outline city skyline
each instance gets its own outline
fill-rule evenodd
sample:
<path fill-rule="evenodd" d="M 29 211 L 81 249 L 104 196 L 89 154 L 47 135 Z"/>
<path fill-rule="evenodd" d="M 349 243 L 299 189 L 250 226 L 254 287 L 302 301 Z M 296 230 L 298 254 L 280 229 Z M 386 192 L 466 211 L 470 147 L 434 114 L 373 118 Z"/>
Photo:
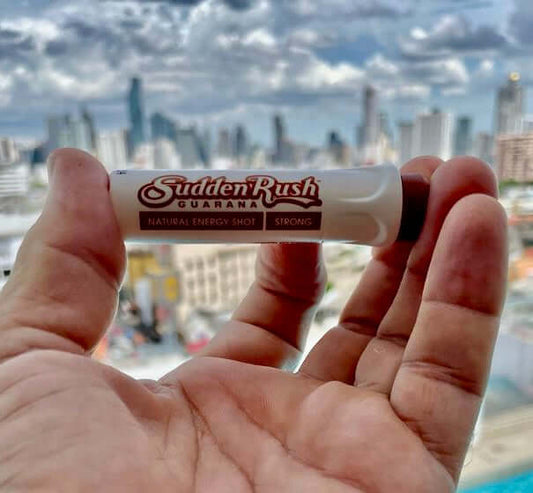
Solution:
<path fill-rule="evenodd" d="M 9 164 L 20 158 L 18 152 L 6 152 L 10 147 L 22 150 L 20 156 L 33 166 L 43 162 L 49 152 L 58 147 L 76 147 L 92 153 L 102 161 L 108 170 L 130 167 L 139 168 L 191 168 L 264 167 L 268 165 L 317 168 L 334 166 L 347 167 L 390 163 L 400 165 L 418 155 L 434 155 L 446 160 L 455 155 L 471 154 L 497 167 L 501 165 L 500 138 L 533 134 L 533 120 L 525 112 L 526 88 L 522 87 L 520 74 L 513 71 L 497 89 L 495 97 L 494 123 L 499 132 L 493 136 L 485 132 L 472 133 L 472 118 L 467 115 L 455 115 L 437 108 L 417 114 L 414 119 L 398 122 L 397 139 L 393 135 L 387 113 L 382 111 L 379 102 L 380 94 L 371 84 L 364 87 L 363 120 L 357 127 L 357 143 L 354 147 L 335 129 L 327 130 L 322 146 L 311 146 L 294 140 L 289 132 L 283 115 L 275 112 L 271 117 L 271 143 L 263 147 L 250 139 L 248 130 L 244 124 L 218 128 L 218 140 L 214 141 L 210 127 L 199 128 L 195 125 L 183 125 L 162 112 L 144 113 L 143 80 L 139 77 L 132 77 L 124 102 L 130 116 L 129 127 L 103 131 L 96 125 L 92 114 L 85 105 L 78 107 L 79 118 L 69 113 L 49 115 L 46 121 L 47 138 L 36 146 L 16 146 L 12 138 L 0 137 L 0 144 L 7 145 L 2 162 Z"/>
<path fill-rule="evenodd" d="M 0 135 L 43 138 L 42 120 L 49 114 L 71 112 L 82 103 L 87 103 L 103 131 L 127 126 L 128 116 L 122 102 L 131 76 L 143 76 L 147 113 L 161 111 L 184 124 L 194 123 L 214 129 L 241 124 L 248 129 L 250 140 L 270 144 L 271 114 L 281 112 L 293 139 L 313 145 L 322 144 L 327 131 L 335 130 L 349 143 L 354 144 L 356 129 L 363 119 L 362 104 L 363 87 L 370 83 L 379 91 L 381 105 L 395 125 L 399 120 L 413 120 L 417 114 L 436 106 L 448 112 L 469 115 L 473 120 L 473 132 L 493 131 L 494 92 L 509 71 L 521 70 L 525 87 L 531 84 L 529 47 L 533 41 L 526 28 L 533 12 L 527 1 L 449 1 L 408 2 L 332 1 L 235 1 L 225 0 L 143 2 L 139 1 L 67 2 L 62 0 L 22 2 L 0 1 L 4 13 L 0 28 L 0 51 L 3 55 Z"/>

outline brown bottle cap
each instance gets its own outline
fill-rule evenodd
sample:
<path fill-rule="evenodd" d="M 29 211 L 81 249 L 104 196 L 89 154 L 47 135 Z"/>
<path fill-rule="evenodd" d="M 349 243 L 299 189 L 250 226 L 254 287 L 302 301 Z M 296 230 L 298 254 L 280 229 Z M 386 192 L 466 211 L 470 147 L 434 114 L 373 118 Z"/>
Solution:
<path fill-rule="evenodd" d="M 401 223 L 397 241 L 416 241 L 420 233 L 424 223 L 428 201 L 430 188 L 429 181 L 422 175 L 413 173 L 402 175 L 403 200 Z"/>

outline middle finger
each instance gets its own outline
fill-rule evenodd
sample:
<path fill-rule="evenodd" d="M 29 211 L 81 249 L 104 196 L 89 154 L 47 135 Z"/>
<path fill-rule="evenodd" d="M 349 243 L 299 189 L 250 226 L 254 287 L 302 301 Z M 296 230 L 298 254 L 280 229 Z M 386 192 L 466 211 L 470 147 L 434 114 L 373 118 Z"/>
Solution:
<path fill-rule="evenodd" d="M 358 358 L 375 332 L 380 322 L 396 295 L 413 242 L 398 242 L 389 247 L 377 248 L 373 250 L 373 259 L 367 267 L 359 284 L 352 295 L 341 315 L 339 325 L 329 331 L 312 350 L 301 366 L 300 373 L 325 381 L 336 380 L 351 384 L 354 380 L 354 373 Z M 442 162 L 440 159 L 428 156 L 413 159 L 402 167 L 402 174 L 411 173 L 419 173 L 429 179 Z"/>

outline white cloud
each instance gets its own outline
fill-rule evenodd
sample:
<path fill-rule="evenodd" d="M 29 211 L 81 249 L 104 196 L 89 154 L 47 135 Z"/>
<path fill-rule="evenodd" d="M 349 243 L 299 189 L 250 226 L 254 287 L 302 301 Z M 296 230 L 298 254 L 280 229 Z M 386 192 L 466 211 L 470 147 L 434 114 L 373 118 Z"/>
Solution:
<path fill-rule="evenodd" d="M 484 59 L 480 62 L 478 70 L 481 72 L 492 73 L 494 70 L 494 61 L 490 59 Z"/>
<path fill-rule="evenodd" d="M 393 76 L 397 75 L 400 71 L 398 64 L 388 59 L 381 53 L 377 53 L 366 62 L 365 65 L 368 71 L 368 76 L 379 77 L 386 77 Z"/>
<path fill-rule="evenodd" d="M 276 47 L 277 43 L 274 37 L 268 30 L 263 28 L 259 28 L 247 33 L 243 40 L 243 45 L 248 46 L 265 48 L 266 49 L 271 49 Z"/>
<path fill-rule="evenodd" d="M 457 87 L 452 86 L 452 87 L 443 88 L 441 93 L 445 96 L 463 96 L 466 94 L 467 90 L 465 86 L 455 86 Z"/>
<path fill-rule="evenodd" d="M 410 34 L 411 38 L 415 39 L 416 40 L 422 40 L 427 38 L 428 36 L 427 32 L 423 29 L 419 27 L 415 27 L 411 29 Z"/>
<path fill-rule="evenodd" d="M 288 42 L 292 44 L 304 47 L 319 47 L 331 41 L 330 37 L 325 35 L 324 33 L 316 29 L 306 28 L 300 28 L 290 32 L 287 37 Z"/>
<path fill-rule="evenodd" d="M 395 100 L 409 100 L 420 101 L 427 100 L 430 94 L 431 89 L 430 86 L 422 84 L 417 84 L 403 83 L 396 86 L 385 87 L 382 91 L 384 99 Z"/>
<path fill-rule="evenodd" d="M 336 65 L 332 65 L 315 58 L 311 58 L 310 62 L 304 71 L 296 79 L 300 87 L 307 89 L 312 89 L 319 90 L 323 88 L 327 88 L 336 87 L 356 90 L 362 80 L 363 72 L 348 63 L 340 63 Z"/>
<path fill-rule="evenodd" d="M 365 64 L 368 79 L 376 83 L 388 99 L 425 99 L 429 96 L 431 86 L 438 87 L 443 91 L 464 91 L 469 84 L 470 78 L 468 71 L 462 60 L 456 57 L 439 60 L 412 60 L 406 59 L 392 60 L 379 53 L 368 60 Z"/>
<path fill-rule="evenodd" d="M 474 26 L 470 20 L 463 15 L 444 15 L 434 24 L 430 30 L 425 30 L 419 27 L 412 28 L 408 36 L 400 37 L 399 42 L 400 49 L 404 56 L 415 58 L 437 58 L 462 53 L 477 53 L 488 52 L 502 49 L 508 45 L 508 40 L 495 26 L 487 25 Z"/>
<path fill-rule="evenodd" d="M 61 1 L 51 8 L 0 21 L 0 103 L 6 111 L 32 114 L 34 118 L 88 101 L 90 106 L 100 107 L 123 118 L 125 96 L 129 77 L 138 74 L 143 77 L 148 110 L 162 110 L 184 121 L 196 118 L 215 120 L 222 115 L 240 115 L 259 111 L 266 115 L 274 108 L 302 108 L 322 114 L 329 108 L 341 108 L 346 114 L 345 121 L 358 118 L 360 88 L 366 83 L 375 83 L 383 100 L 428 101 L 432 94 L 457 94 L 471 89 L 475 80 L 496 78 L 501 67 L 494 65 L 496 46 L 506 42 L 494 28 L 471 22 L 460 16 L 444 16 L 432 24 L 420 16 L 409 18 L 404 15 L 411 3 L 367 0 L 255 0 L 247 10 L 230 9 L 222 0 L 205 0 L 194 6 L 178 7 L 168 2 L 109 1 L 105 2 Z M 469 73 L 462 57 L 466 52 L 478 58 L 478 66 Z"/>

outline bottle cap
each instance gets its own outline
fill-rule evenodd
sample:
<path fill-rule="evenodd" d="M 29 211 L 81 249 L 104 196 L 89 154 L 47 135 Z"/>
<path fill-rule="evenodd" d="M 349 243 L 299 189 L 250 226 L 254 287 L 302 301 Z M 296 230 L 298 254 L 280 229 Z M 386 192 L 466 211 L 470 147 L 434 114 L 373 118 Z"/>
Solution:
<path fill-rule="evenodd" d="M 401 223 L 397 241 L 415 241 L 417 240 L 423 226 L 426 214 L 430 188 L 429 182 L 422 174 L 406 174 L 401 176 L 403 193 Z"/>

